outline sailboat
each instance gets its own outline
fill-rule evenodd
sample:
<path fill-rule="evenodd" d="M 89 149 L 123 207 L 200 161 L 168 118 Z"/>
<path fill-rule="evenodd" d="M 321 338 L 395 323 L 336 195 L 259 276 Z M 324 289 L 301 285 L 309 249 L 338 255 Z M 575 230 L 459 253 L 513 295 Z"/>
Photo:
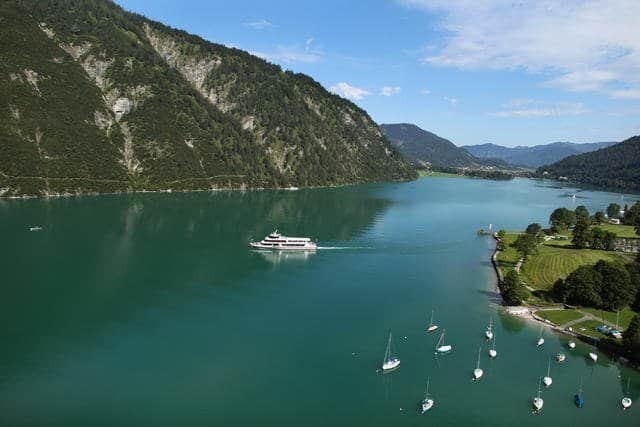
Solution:
<path fill-rule="evenodd" d="M 597 362 L 598 358 L 597 349 L 595 342 L 594 343 L 593 351 L 591 352 L 589 352 L 589 356 L 594 363 Z"/>
<path fill-rule="evenodd" d="M 436 354 L 441 354 L 450 352 L 452 350 L 452 346 L 450 345 L 446 345 L 444 339 L 445 335 L 445 331 L 444 329 L 436 345 Z"/>
<path fill-rule="evenodd" d="M 568 346 L 570 349 L 574 349 L 576 346 L 576 345 L 574 341 L 570 341 L 568 344 Z"/>
<path fill-rule="evenodd" d="M 422 401 L 421 404 L 422 415 L 423 414 L 432 408 L 435 402 L 434 401 L 431 397 L 429 393 L 429 386 L 430 378 L 428 378 L 428 383 L 427 381 L 425 397 Z"/>
<path fill-rule="evenodd" d="M 494 358 L 497 356 L 497 352 L 495 349 L 495 342 L 496 340 L 494 336 L 492 347 L 493 348 L 489 349 L 488 353 L 490 357 L 490 358 Z"/>
<path fill-rule="evenodd" d="M 480 359 L 481 347 L 479 347 L 478 353 L 477 366 L 475 370 L 474 368 L 473 375 L 473 380 L 479 380 L 483 375 L 483 371 L 484 370 L 480 369 Z"/>
<path fill-rule="evenodd" d="M 544 386 L 547 387 L 551 386 L 551 385 L 553 381 L 551 377 L 550 376 L 550 359 L 549 357 L 548 364 L 548 368 L 547 377 L 546 375 L 543 379 Z"/>
<path fill-rule="evenodd" d="M 493 338 L 492 323 L 492 318 L 490 318 L 489 326 L 487 328 L 485 332 L 485 335 L 488 340 L 490 340 Z"/>
<path fill-rule="evenodd" d="M 534 413 L 537 413 L 541 411 L 543 407 L 544 402 L 542 398 L 540 397 L 541 391 L 540 383 L 540 379 L 539 378 L 538 385 L 538 392 L 537 397 L 534 397 L 533 401 Z"/>
<path fill-rule="evenodd" d="M 433 323 L 434 316 L 434 312 L 432 309 L 431 318 L 428 328 L 425 330 L 428 332 L 434 332 L 437 328 L 438 330 L 438 325 L 437 325 Z"/>
<path fill-rule="evenodd" d="M 632 400 L 629 396 L 629 392 L 630 378 L 628 378 L 626 395 L 623 398 L 621 402 L 623 409 L 624 410 L 628 409 L 632 404 Z"/>
<path fill-rule="evenodd" d="M 398 367 L 400 363 L 400 359 L 397 357 L 392 355 L 392 335 L 390 330 L 388 341 L 382 366 L 383 371 L 387 371 Z"/>
<path fill-rule="evenodd" d="M 559 353 L 556 355 L 556 359 L 558 363 L 561 363 L 565 361 L 566 357 L 567 356 L 563 353 Z"/>
<path fill-rule="evenodd" d="M 540 327 L 540 333 L 539 338 L 537 342 L 537 347 L 539 347 L 544 344 L 545 340 L 544 342 L 543 333 L 544 331 L 542 327 Z"/>
<path fill-rule="evenodd" d="M 576 405 L 578 408 L 582 408 L 584 404 L 584 400 L 582 388 L 582 376 L 580 379 L 580 385 L 578 393 L 574 395 L 574 401 Z"/>

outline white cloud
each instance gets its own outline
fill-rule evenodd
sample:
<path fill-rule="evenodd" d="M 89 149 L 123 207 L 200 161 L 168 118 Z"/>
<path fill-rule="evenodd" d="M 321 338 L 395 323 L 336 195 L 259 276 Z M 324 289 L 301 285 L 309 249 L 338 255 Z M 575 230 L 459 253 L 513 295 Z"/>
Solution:
<path fill-rule="evenodd" d="M 249 22 L 244 22 L 243 25 L 250 28 L 257 30 L 261 30 L 270 28 L 274 27 L 274 23 L 273 25 L 270 21 L 264 19 L 260 19 L 260 20 Z"/>
<path fill-rule="evenodd" d="M 451 106 L 456 106 L 458 103 L 458 99 L 445 96 L 444 95 L 443 100 L 444 100 L 448 102 Z"/>
<path fill-rule="evenodd" d="M 427 95 L 431 94 L 431 91 L 428 89 L 423 89 L 419 91 L 419 94 L 423 95 Z"/>
<path fill-rule="evenodd" d="M 546 85 L 572 91 L 597 91 L 613 97 L 635 98 L 640 87 L 640 32 L 637 27 L 640 14 L 640 0 L 555 0 L 533 1 L 491 0 L 398 0 L 401 4 L 422 9 L 441 18 L 442 27 L 448 34 L 441 46 L 423 58 L 426 63 L 463 69 L 488 69 L 511 70 L 520 69 L 533 73 L 542 73 L 551 76 Z M 622 92 L 618 90 L 621 86 L 629 89 Z"/>
<path fill-rule="evenodd" d="M 298 45 L 286 46 L 278 46 L 274 49 L 270 51 L 251 51 L 250 53 L 269 61 L 274 62 L 280 62 L 288 64 L 295 63 L 312 63 L 319 62 L 323 56 L 323 52 L 313 46 L 314 38 L 308 38 L 303 46 Z"/>
<path fill-rule="evenodd" d="M 640 99 L 640 89 L 626 89 L 624 90 L 614 90 L 610 93 L 611 97 L 619 99 Z"/>
<path fill-rule="evenodd" d="M 386 86 L 385 86 L 380 89 L 380 93 L 381 95 L 389 97 L 397 94 L 400 93 L 401 89 L 400 87 Z"/>
<path fill-rule="evenodd" d="M 329 88 L 330 91 L 347 98 L 358 100 L 362 99 L 365 96 L 370 95 L 370 92 L 364 89 L 352 86 L 345 82 L 341 82 Z"/>
<path fill-rule="evenodd" d="M 569 116 L 591 113 L 591 109 L 581 103 L 561 102 L 552 102 L 538 101 L 527 99 L 515 99 L 502 106 L 507 109 L 500 111 L 487 113 L 488 116 L 506 118 L 506 117 L 529 118 L 542 117 Z"/>

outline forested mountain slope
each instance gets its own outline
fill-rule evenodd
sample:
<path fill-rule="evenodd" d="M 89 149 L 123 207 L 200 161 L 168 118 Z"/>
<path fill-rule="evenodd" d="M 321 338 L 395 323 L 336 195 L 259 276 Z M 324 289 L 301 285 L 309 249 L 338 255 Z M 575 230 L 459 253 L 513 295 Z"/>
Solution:
<path fill-rule="evenodd" d="M 39 195 L 140 190 L 177 190 L 324 185 L 413 178 L 416 173 L 387 141 L 369 116 L 354 104 L 329 92 L 308 76 L 287 71 L 243 51 L 219 45 L 128 12 L 107 0 L 13 0 L 0 3 L 0 195 Z"/>

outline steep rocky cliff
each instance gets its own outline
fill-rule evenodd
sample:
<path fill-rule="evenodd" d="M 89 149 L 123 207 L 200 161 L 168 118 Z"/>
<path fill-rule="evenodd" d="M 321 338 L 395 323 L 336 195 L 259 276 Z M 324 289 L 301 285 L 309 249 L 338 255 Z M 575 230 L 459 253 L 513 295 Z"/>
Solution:
<path fill-rule="evenodd" d="M 125 11 L 108 1 L 74 0 L 43 1 L 19 0 L 0 3 L 0 195 L 49 195 L 65 193 L 109 192 L 140 190 L 180 190 L 325 185 L 412 178 L 415 174 L 386 140 L 370 117 L 353 103 L 330 93 L 309 77 L 287 71 L 240 50 L 227 48 Z"/>

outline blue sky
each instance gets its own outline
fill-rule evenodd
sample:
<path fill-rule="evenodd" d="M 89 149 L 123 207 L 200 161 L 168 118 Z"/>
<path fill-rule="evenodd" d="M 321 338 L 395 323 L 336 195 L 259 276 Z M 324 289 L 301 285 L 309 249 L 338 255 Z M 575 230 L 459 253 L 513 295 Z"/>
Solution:
<path fill-rule="evenodd" d="M 308 74 L 330 90 L 349 98 L 367 111 L 378 123 L 411 122 L 462 145 L 490 142 L 508 146 L 544 144 L 555 141 L 587 142 L 621 140 L 640 133 L 640 32 L 636 22 L 640 14 L 640 0 L 539 0 L 530 2 L 510 0 L 435 0 L 290 1 L 116 0 L 125 8 L 212 41 L 252 52 L 287 69 Z"/>

